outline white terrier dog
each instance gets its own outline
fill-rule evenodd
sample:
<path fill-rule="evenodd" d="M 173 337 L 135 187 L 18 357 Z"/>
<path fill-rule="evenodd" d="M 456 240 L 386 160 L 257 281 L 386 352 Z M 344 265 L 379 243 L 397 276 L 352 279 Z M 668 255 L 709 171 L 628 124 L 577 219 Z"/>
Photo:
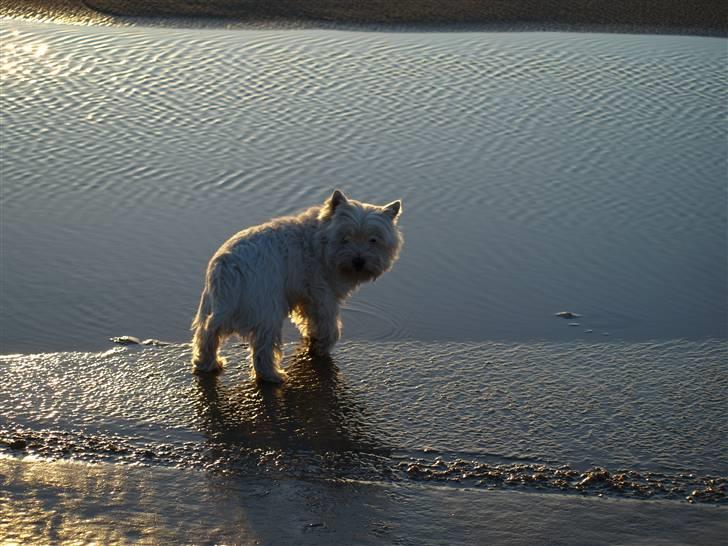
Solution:
<path fill-rule="evenodd" d="M 193 369 L 195 373 L 215 372 L 221 369 L 224 362 L 218 354 L 219 345 L 228 335 L 237 334 L 249 339 L 254 376 L 261 380 L 281 383 L 287 376 L 280 366 L 282 325 L 288 315 L 301 332 L 304 342 L 313 353 L 327 355 L 340 336 L 340 305 L 362 282 L 374 280 L 390 268 L 396 259 L 403 241 L 396 224 L 402 209 L 400 200 L 381 207 L 349 199 L 337 189 L 323 205 L 313 207 L 295 216 L 279 218 L 237 233 L 222 245 L 209 262 L 199 308 L 193 323 Z"/>

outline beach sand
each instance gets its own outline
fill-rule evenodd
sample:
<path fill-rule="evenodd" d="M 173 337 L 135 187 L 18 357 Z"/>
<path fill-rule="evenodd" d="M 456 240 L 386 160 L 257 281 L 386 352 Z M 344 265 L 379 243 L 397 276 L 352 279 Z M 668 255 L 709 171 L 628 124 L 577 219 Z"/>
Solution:
<path fill-rule="evenodd" d="M 73 19 L 100 23 L 114 21 L 107 16 L 164 17 L 178 20 L 187 17 L 207 17 L 224 18 L 250 23 L 314 25 L 349 25 L 444 26 L 513 29 L 555 29 L 579 31 L 648 32 L 707 35 L 727 35 L 728 19 L 724 2 L 720 0 L 699 0 L 687 2 L 682 0 L 624 0 L 604 2 L 597 0 L 500 0 L 496 1 L 464 0 L 445 2 L 434 0 L 376 0 L 356 1 L 318 0 L 211 0 L 203 2 L 188 2 L 172 0 L 0 0 L 0 13 L 42 19 L 50 18 Z"/>

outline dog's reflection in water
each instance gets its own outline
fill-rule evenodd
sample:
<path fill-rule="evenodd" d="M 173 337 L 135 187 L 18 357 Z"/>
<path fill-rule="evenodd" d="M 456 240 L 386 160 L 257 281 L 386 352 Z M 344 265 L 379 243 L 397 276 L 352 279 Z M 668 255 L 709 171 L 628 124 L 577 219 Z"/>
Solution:
<path fill-rule="evenodd" d="M 269 449 L 287 451 L 341 452 L 345 451 L 378 452 L 383 451 L 374 425 L 361 404 L 347 386 L 331 357 L 314 356 L 301 347 L 293 357 L 286 370 L 289 377 L 284 386 L 244 381 L 225 384 L 216 376 L 203 376 L 198 379 L 199 392 L 198 409 L 208 439 L 214 443 L 253 449 Z"/>

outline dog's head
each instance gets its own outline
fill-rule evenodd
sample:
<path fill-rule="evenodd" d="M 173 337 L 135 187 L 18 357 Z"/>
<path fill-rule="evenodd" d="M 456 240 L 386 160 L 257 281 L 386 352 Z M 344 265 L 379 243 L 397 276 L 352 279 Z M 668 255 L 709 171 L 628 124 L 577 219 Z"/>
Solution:
<path fill-rule="evenodd" d="M 375 279 L 391 268 L 399 253 L 403 240 L 397 224 L 402 211 L 402 202 L 398 200 L 384 206 L 378 206 L 359 202 L 348 198 L 339 190 L 335 190 L 329 199 L 322 205 L 319 215 L 324 236 L 324 259 L 331 270 L 348 281 L 356 284 Z"/>

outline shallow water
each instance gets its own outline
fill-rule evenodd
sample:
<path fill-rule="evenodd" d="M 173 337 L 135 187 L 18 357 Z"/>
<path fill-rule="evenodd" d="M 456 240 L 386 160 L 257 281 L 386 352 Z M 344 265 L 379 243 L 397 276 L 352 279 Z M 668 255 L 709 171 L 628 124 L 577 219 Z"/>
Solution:
<path fill-rule="evenodd" d="M 336 185 L 360 199 L 381 203 L 403 197 L 406 246 L 396 270 L 354 297 L 344 314 L 346 339 L 571 340 L 604 334 L 624 340 L 726 338 L 726 158 L 724 40 L 688 37 L 494 33 L 402 34 L 319 31 L 245 31 L 80 27 L 3 22 L 2 273 L 0 340 L 4 353 L 103 348 L 108 337 L 123 333 L 183 342 L 197 302 L 206 260 L 225 238 L 240 228 L 322 201 Z M 565 308 L 582 314 L 578 328 L 552 316 Z"/>

